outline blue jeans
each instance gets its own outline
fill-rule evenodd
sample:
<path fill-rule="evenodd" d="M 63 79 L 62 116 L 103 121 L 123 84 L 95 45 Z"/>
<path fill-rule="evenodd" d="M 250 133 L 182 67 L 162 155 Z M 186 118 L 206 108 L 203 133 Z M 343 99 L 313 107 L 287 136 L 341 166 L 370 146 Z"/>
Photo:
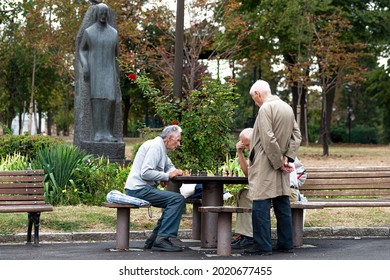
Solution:
<path fill-rule="evenodd" d="M 252 208 L 252 216 L 253 230 L 254 244 L 253 248 L 256 250 L 268 252 L 272 252 L 271 228 L 270 209 L 272 200 L 273 206 L 277 222 L 277 247 L 280 249 L 293 249 L 292 224 L 292 217 L 289 196 L 279 196 L 271 199 L 261 200 L 254 200 Z"/>
<path fill-rule="evenodd" d="M 145 186 L 144 188 L 137 190 L 132 190 L 126 189 L 126 194 L 132 196 L 149 201 L 153 207 L 164 208 L 163 212 L 154 229 L 153 232 L 160 236 L 165 237 L 177 237 L 178 232 L 182 214 L 185 204 L 185 198 L 179 193 L 168 191 L 163 190 L 159 190 L 150 186 Z"/>

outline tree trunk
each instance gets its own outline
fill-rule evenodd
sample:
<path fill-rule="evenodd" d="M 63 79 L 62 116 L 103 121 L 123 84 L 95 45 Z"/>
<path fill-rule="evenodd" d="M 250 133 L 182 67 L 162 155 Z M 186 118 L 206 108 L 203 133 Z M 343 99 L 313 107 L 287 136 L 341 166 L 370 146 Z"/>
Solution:
<path fill-rule="evenodd" d="M 53 117 L 52 113 L 49 110 L 47 120 L 47 135 L 51 136 L 52 135 L 52 131 Z"/>
<path fill-rule="evenodd" d="M 35 79 L 36 61 L 36 50 L 34 49 L 33 67 L 32 72 L 32 79 L 31 92 L 29 108 L 29 123 L 28 130 L 30 136 L 32 133 L 32 127 L 34 108 L 34 99 L 35 83 Z"/>
<path fill-rule="evenodd" d="M 307 111 L 306 113 L 307 105 L 306 107 L 307 101 L 306 103 L 307 90 L 306 88 L 301 86 L 301 87 L 296 83 L 293 84 L 291 91 L 292 89 L 293 101 L 293 110 L 302 135 L 302 143 L 308 144 L 309 143 L 307 127 Z"/>
<path fill-rule="evenodd" d="M 320 136 L 320 141 L 323 145 L 323 155 L 325 156 L 329 156 L 329 144 L 332 142 L 330 133 L 331 129 L 331 124 L 333 104 L 335 95 L 335 87 L 330 88 L 326 93 L 324 88 L 323 90 L 322 111 L 321 117 Z"/>

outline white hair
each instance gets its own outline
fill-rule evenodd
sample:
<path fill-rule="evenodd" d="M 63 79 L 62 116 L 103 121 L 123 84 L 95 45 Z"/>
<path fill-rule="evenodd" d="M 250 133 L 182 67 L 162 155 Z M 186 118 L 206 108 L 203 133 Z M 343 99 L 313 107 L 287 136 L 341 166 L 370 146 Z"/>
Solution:
<path fill-rule="evenodd" d="M 243 136 L 244 137 L 248 139 L 251 139 L 253 132 L 253 128 L 247 128 L 243 129 L 240 133 L 239 136 L 240 140 Z"/>
<path fill-rule="evenodd" d="M 163 130 L 161 134 L 161 138 L 165 139 L 166 138 L 171 134 L 175 135 L 173 136 L 178 136 L 182 131 L 181 127 L 180 127 L 177 125 L 169 125 L 171 126 L 166 126 Z"/>
<path fill-rule="evenodd" d="M 269 83 L 263 80 L 257 80 L 252 86 L 250 90 L 250 94 L 253 95 L 255 94 L 255 91 L 260 92 L 262 92 L 268 94 L 272 94 L 271 91 L 269 84 Z"/>

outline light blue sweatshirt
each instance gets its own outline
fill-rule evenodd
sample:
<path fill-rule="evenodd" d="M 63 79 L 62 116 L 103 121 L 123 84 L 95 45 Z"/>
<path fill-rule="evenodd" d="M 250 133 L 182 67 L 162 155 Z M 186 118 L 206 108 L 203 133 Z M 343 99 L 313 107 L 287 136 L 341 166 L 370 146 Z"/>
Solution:
<path fill-rule="evenodd" d="M 167 155 L 167 151 L 162 138 L 159 136 L 151 140 L 144 142 L 140 147 L 136 155 L 129 175 L 125 185 L 125 189 L 135 190 L 140 189 L 148 185 L 156 188 L 160 183 L 160 181 L 169 181 L 169 173 L 175 169 L 175 168 L 171 161 Z"/>

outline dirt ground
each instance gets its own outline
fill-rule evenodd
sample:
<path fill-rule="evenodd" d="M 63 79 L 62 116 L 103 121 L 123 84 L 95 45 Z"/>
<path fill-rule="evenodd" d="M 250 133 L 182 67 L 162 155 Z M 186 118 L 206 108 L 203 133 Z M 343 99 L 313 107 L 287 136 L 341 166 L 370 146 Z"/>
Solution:
<path fill-rule="evenodd" d="M 322 145 L 301 146 L 299 150 L 299 158 L 305 166 L 311 166 L 315 167 L 326 166 L 390 166 L 390 145 L 369 145 L 347 144 L 341 145 L 331 145 L 329 151 L 329 156 L 322 156 Z"/>

